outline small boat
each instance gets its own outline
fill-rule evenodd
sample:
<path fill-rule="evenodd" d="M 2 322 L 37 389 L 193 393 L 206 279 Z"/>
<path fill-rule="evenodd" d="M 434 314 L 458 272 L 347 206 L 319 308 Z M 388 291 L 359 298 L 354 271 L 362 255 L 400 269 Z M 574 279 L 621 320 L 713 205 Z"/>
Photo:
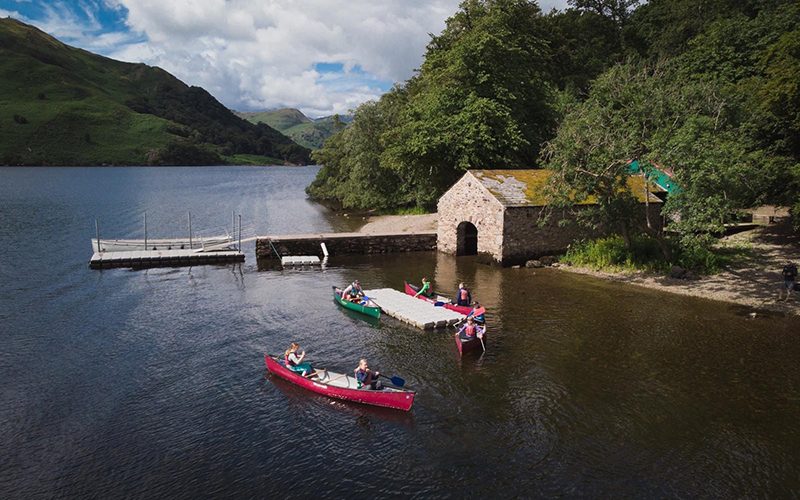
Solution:
<path fill-rule="evenodd" d="M 454 335 L 456 345 L 461 356 L 469 352 L 477 350 L 481 350 L 484 348 L 487 341 L 486 329 L 484 327 L 482 334 L 483 345 L 481 339 L 476 336 L 470 339 L 460 335 L 457 331 Z"/>
<path fill-rule="evenodd" d="M 288 369 L 275 357 L 265 354 L 266 367 L 269 372 L 285 380 L 308 390 L 333 398 L 365 404 L 407 411 L 411 410 L 416 392 L 411 390 L 385 386 L 382 390 L 358 389 L 357 381 L 354 376 L 332 372 L 325 370 L 317 370 L 317 376 L 313 378 L 304 377 L 300 374 Z"/>
<path fill-rule="evenodd" d="M 432 292 L 430 293 L 437 298 L 427 297 L 423 295 L 418 295 L 417 299 L 425 300 L 431 303 L 440 305 L 445 308 L 457 312 L 466 316 L 472 311 L 472 307 L 468 306 L 460 306 L 452 303 L 450 299 Z M 413 296 L 417 294 L 420 288 L 407 282 L 404 282 L 404 290 L 406 294 Z"/>
<path fill-rule="evenodd" d="M 381 312 L 380 307 L 374 304 L 371 300 L 367 300 L 365 304 L 357 303 L 347 300 L 342 297 L 342 289 L 333 286 L 333 296 L 335 301 L 344 308 L 358 312 L 374 318 L 380 318 Z"/>

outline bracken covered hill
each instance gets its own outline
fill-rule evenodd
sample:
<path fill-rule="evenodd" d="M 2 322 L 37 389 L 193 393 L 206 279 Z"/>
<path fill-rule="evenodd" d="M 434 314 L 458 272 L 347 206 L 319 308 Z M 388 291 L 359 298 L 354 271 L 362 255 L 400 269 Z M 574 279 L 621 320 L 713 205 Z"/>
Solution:
<path fill-rule="evenodd" d="M 190 165 L 236 163 L 277 163 L 306 164 L 309 160 L 309 151 L 265 124 L 256 125 L 238 117 L 202 88 L 187 85 L 160 68 L 121 62 L 66 45 L 36 28 L 10 18 L 0 19 L 0 163 L 10 165 L 134 165 L 139 164 Z"/>

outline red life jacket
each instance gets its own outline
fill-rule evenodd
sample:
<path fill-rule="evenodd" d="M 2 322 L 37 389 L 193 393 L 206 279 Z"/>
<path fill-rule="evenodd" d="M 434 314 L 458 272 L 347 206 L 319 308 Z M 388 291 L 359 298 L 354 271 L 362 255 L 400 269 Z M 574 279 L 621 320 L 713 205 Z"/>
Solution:
<path fill-rule="evenodd" d="M 461 300 L 463 301 L 467 301 L 468 299 L 468 293 L 467 289 L 463 288 L 462 287 L 460 294 Z"/>
<path fill-rule="evenodd" d="M 295 366 L 295 363 L 290 360 L 289 355 L 285 355 L 285 366 L 288 367 Z"/>
<path fill-rule="evenodd" d="M 476 332 L 476 326 L 475 324 L 469 325 L 471 324 L 467 324 L 465 327 L 465 332 L 466 336 L 470 337 L 474 337 Z"/>

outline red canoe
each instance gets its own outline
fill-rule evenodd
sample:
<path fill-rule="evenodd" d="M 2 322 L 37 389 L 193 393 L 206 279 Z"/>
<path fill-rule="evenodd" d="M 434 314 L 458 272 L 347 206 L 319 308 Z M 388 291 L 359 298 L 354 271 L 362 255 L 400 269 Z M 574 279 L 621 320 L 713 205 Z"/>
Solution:
<path fill-rule="evenodd" d="M 461 337 L 457 331 L 454 336 L 456 344 L 460 355 L 476 350 L 482 350 L 485 345 L 487 341 L 487 336 L 485 328 L 482 335 L 483 342 L 482 346 L 481 341 L 477 336 L 471 339 L 467 340 Z"/>
<path fill-rule="evenodd" d="M 387 387 L 381 390 L 357 389 L 357 381 L 353 376 L 336 373 L 325 370 L 318 371 L 319 376 L 312 379 L 307 378 L 286 368 L 277 360 L 265 354 L 265 361 L 268 371 L 273 374 L 306 389 L 330 397 L 360 403 L 408 411 L 412 407 L 415 395 L 414 391 L 399 388 Z"/>
<path fill-rule="evenodd" d="M 418 295 L 417 298 L 432 303 L 443 302 L 442 307 L 455 311 L 466 316 L 472 311 L 472 307 L 468 306 L 460 306 L 446 302 L 450 300 L 432 292 L 432 295 L 436 296 L 439 300 L 422 295 Z M 420 288 L 405 282 L 404 283 L 404 287 L 405 293 L 412 296 L 416 295 Z"/>

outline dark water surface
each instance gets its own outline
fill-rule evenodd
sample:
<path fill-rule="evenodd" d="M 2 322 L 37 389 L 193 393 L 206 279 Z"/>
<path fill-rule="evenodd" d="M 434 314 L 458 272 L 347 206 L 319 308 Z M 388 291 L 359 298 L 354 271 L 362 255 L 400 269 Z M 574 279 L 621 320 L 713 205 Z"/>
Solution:
<path fill-rule="evenodd" d="M 776 316 L 751 318 L 737 306 L 670 295 L 550 270 L 500 269 L 432 253 L 333 259 L 327 270 L 258 271 L 250 243 L 244 265 L 92 271 L 87 266 L 96 215 L 106 237 L 140 237 L 143 211 L 147 210 L 150 237 L 182 235 L 190 210 L 197 230 L 224 231 L 233 209 L 260 234 L 351 229 L 354 223 L 305 200 L 303 190 L 313 177 L 315 168 L 4 169 L 0 178 L 0 498 L 133 498 L 398 496 L 443 497 L 508 496 L 703 497 L 797 496 L 800 489 L 800 330 L 797 318 Z M 438 287 L 450 290 L 462 279 L 489 309 L 489 352 L 459 359 L 450 334 L 415 330 L 386 317 L 375 324 L 335 306 L 329 288 L 358 276 L 366 287 L 402 287 L 402 279 L 430 275 Z M 318 366 L 350 371 L 362 355 L 383 372 L 402 376 L 419 394 L 410 414 L 337 402 L 304 391 L 265 374 L 262 353 L 282 350 L 292 339 L 301 343 Z"/>

